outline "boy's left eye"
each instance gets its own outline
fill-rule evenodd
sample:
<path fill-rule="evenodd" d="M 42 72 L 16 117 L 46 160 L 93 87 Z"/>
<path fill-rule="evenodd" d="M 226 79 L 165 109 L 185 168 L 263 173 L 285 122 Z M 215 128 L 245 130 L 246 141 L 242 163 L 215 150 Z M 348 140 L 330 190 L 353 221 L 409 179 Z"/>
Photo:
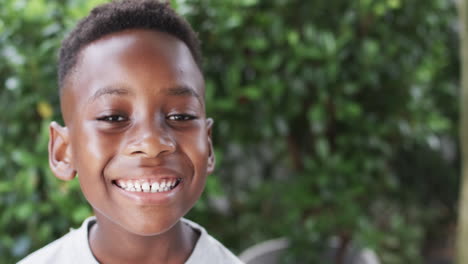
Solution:
<path fill-rule="evenodd" d="M 187 121 L 195 119 L 196 117 L 192 115 L 184 114 L 173 114 L 175 115 L 170 115 L 166 118 L 172 121 Z"/>

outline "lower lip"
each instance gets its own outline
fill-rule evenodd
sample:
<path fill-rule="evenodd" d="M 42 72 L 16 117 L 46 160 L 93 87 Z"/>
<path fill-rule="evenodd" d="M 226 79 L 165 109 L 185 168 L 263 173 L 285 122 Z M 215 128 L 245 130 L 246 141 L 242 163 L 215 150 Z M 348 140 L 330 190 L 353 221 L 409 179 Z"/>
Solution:
<path fill-rule="evenodd" d="M 117 189 L 117 191 L 129 199 L 133 201 L 138 204 L 146 204 L 144 205 L 150 204 L 154 205 L 170 203 L 173 199 L 174 200 L 177 194 L 181 189 L 185 181 L 181 181 L 173 189 L 163 192 L 158 192 L 154 193 L 150 192 L 134 192 L 125 190 L 119 187 L 114 183 L 112 183 L 112 187 Z"/>

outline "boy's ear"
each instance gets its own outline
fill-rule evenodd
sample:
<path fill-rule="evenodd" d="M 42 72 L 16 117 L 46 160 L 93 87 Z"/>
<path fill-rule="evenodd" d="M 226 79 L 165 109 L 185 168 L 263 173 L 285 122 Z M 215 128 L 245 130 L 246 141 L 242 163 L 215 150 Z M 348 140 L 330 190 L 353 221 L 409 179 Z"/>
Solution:
<path fill-rule="evenodd" d="M 62 180 L 72 180 L 76 175 L 76 171 L 73 167 L 71 160 L 71 147 L 69 143 L 69 136 L 68 129 L 59 125 L 55 122 L 51 122 L 49 129 L 49 142 L 48 146 L 49 156 L 49 165 L 51 169 L 56 177 Z"/>
<path fill-rule="evenodd" d="M 207 172 L 209 174 L 210 174 L 214 171 L 215 165 L 215 159 L 214 150 L 212 142 L 212 129 L 214 121 L 212 118 L 208 118 L 206 123 L 207 127 L 208 139 L 208 147 L 209 151 L 208 155 Z"/>

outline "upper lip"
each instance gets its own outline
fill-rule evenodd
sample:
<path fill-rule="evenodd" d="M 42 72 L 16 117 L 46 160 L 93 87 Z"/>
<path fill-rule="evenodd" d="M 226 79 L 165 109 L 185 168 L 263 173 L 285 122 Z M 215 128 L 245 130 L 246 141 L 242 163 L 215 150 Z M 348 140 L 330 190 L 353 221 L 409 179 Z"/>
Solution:
<path fill-rule="evenodd" d="M 116 177 L 112 180 L 141 180 L 145 179 L 150 180 L 156 180 L 166 178 L 183 178 L 181 174 L 173 170 L 168 168 L 158 167 L 150 168 L 146 167 L 144 168 L 139 168 L 130 170 L 130 171 L 131 172 L 126 175 L 120 177 Z"/>

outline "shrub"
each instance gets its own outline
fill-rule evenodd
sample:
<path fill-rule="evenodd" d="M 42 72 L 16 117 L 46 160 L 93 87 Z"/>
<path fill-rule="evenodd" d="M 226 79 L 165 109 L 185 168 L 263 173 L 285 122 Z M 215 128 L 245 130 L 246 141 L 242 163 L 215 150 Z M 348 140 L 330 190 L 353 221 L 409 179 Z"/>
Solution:
<path fill-rule="evenodd" d="M 199 32 L 204 53 L 208 114 L 215 118 L 214 141 L 218 161 L 217 170 L 208 180 L 206 191 L 189 216 L 203 225 L 236 252 L 262 240 L 285 235 L 292 239 L 294 250 L 285 258 L 291 263 L 316 261 L 331 235 L 376 249 L 384 263 L 423 263 L 421 249 L 430 229 L 442 221 L 454 219 L 458 175 L 457 124 L 458 47 L 454 28 L 455 10 L 453 3 L 443 0 L 408 1 L 394 0 L 327 1 L 271 0 L 177 0 L 172 3 Z M 5 155 L 0 155 L 0 168 L 4 175 L 0 177 L 0 263 L 9 263 L 60 236 L 92 213 L 80 192 L 77 180 L 67 183 L 56 180 L 48 169 L 46 148 L 48 122 L 60 119 L 55 74 L 57 49 L 66 31 L 98 1 L 24 1 L 0 0 L 0 82 L 5 86 L 0 92 L 0 148 Z"/>

